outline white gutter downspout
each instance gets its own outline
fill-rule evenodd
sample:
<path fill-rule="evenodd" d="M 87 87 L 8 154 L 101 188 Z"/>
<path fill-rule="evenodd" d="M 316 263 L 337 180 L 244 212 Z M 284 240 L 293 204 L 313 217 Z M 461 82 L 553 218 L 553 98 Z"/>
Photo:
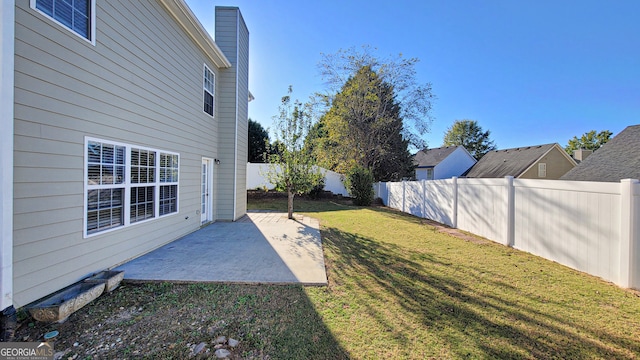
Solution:
<path fill-rule="evenodd" d="M 14 82 L 15 0 L 3 0 L 0 7 L 0 126 L 1 130 L 0 135 L 0 202 L 2 206 L 0 210 L 0 309 L 0 341 L 12 341 L 15 328 L 15 310 L 13 302 L 13 185 L 13 147 L 14 125 Z"/>

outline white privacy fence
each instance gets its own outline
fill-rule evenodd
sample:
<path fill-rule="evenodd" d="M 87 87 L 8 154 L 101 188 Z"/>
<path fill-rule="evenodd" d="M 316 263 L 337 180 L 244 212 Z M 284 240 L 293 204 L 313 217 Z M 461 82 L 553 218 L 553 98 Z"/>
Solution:
<path fill-rule="evenodd" d="M 246 189 L 253 189 L 265 187 L 269 189 L 274 189 L 275 185 L 269 182 L 267 178 L 267 173 L 269 169 L 269 164 L 257 163 L 247 163 L 247 170 Z M 344 196 L 349 196 L 347 191 L 343 183 L 343 175 L 320 167 L 320 171 L 325 175 L 325 185 L 324 189 L 327 191 Z"/>
<path fill-rule="evenodd" d="M 640 288 L 640 182 L 636 180 L 623 180 L 619 183 L 515 179 L 508 177 L 503 179 L 456 179 L 386 183 L 377 183 L 374 187 L 376 194 L 388 206 L 420 217 L 427 218 L 554 261 L 584 272 L 601 277 L 624 287 Z"/>

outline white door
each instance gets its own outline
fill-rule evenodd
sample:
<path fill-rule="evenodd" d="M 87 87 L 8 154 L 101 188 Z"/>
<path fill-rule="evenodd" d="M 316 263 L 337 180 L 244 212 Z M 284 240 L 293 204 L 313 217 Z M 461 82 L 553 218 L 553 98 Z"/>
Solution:
<path fill-rule="evenodd" d="M 212 207 L 213 200 L 212 191 L 212 174 L 213 170 L 212 165 L 213 162 L 212 159 L 206 158 L 202 158 L 201 186 L 201 223 L 212 221 Z"/>

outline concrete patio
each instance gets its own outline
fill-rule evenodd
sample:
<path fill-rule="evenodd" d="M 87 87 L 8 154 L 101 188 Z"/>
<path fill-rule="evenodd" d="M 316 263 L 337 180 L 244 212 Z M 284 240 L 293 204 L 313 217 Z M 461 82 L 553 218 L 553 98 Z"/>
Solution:
<path fill-rule="evenodd" d="M 257 211 L 251 212 L 236 222 L 216 222 L 171 243 L 122 265 L 115 270 L 125 270 L 125 281 L 169 281 L 247 283 L 274 283 L 278 284 L 295 283 L 309 285 L 326 285 L 327 281 L 318 220 L 304 216 L 296 216 L 296 220 L 288 220 L 286 213 Z"/>

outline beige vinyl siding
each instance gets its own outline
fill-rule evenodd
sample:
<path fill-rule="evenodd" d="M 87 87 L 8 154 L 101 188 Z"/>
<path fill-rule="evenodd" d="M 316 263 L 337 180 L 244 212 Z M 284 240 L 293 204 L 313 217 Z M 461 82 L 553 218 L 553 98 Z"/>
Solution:
<path fill-rule="evenodd" d="M 238 13 L 236 8 L 217 8 L 215 22 L 216 42 L 232 64 L 232 68 L 220 70 L 218 78 L 218 113 L 220 141 L 219 155 L 221 162 L 216 168 L 217 172 L 218 219 L 225 220 L 235 220 L 234 207 L 234 193 L 237 189 L 234 185 L 234 178 L 236 162 L 236 156 L 235 149 L 237 145 L 236 123 L 237 115 L 236 73 L 237 63 L 237 19 Z"/>
<path fill-rule="evenodd" d="M 202 156 L 217 158 L 218 122 L 202 112 L 202 71 L 204 62 L 218 77 L 219 71 L 156 1 L 110 1 L 97 1 L 96 46 L 89 44 L 30 8 L 28 0 L 16 3 L 15 79 L 14 276 L 14 305 L 19 307 L 81 279 L 94 272 L 114 266 L 173 240 L 199 227 L 200 167 Z M 84 238 L 84 136 L 180 153 L 179 213 Z M 221 107 L 217 97 L 216 109 Z"/>
<path fill-rule="evenodd" d="M 238 105 L 237 156 L 236 160 L 238 165 L 237 170 L 236 185 L 236 218 L 245 214 L 247 201 L 246 198 L 246 169 L 247 165 L 246 161 L 248 154 L 248 101 L 249 93 L 248 89 L 249 77 L 249 32 L 239 11 L 238 15 L 240 19 L 238 47 Z"/>
<path fill-rule="evenodd" d="M 542 163 L 546 163 L 546 176 L 542 179 L 556 180 L 570 170 L 575 166 L 563 153 L 564 151 L 554 147 L 545 155 L 519 177 L 523 179 L 541 179 L 538 175 L 538 164 Z"/>

